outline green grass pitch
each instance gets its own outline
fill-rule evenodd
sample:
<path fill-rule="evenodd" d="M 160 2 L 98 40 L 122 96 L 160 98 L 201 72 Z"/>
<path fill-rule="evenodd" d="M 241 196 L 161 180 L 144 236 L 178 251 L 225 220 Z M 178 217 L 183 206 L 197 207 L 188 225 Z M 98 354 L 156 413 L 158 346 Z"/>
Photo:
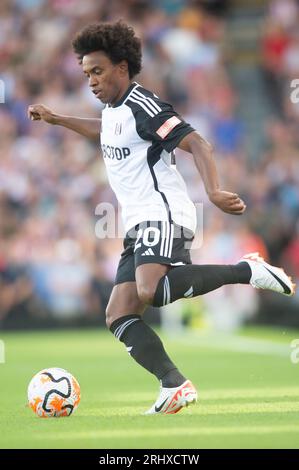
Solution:
<path fill-rule="evenodd" d="M 200 399 L 196 405 L 175 415 L 142 416 L 142 413 L 155 401 L 158 391 L 158 382 L 131 359 L 122 344 L 116 341 L 110 333 L 102 330 L 35 332 L 25 333 L 0 333 L 0 339 L 4 341 L 6 361 L 0 365 L 0 405 L 1 448 L 74 448 L 123 449 L 140 448 L 144 449 L 207 448 L 299 448 L 299 364 L 292 363 L 290 359 L 292 339 L 299 338 L 299 331 L 268 330 L 264 329 L 243 329 L 238 335 L 202 334 L 190 331 L 177 337 L 168 337 L 161 333 L 165 345 L 172 358 L 198 388 Z M 44 419 L 36 417 L 26 405 L 27 386 L 32 376 L 45 367 L 62 367 L 73 373 L 80 383 L 82 398 L 77 411 L 70 418 Z"/>

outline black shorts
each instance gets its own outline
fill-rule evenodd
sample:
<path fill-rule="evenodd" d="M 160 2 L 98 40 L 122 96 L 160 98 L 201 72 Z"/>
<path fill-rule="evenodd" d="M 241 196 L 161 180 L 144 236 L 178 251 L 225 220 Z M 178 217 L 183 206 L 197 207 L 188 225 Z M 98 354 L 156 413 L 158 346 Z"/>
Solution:
<path fill-rule="evenodd" d="M 135 281 L 135 270 L 140 265 L 150 263 L 154 263 L 175 266 L 191 264 L 190 250 L 194 235 L 192 231 L 178 225 L 164 221 L 150 222 L 146 221 L 137 225 L 127 233 L 123 243 L 124 247 L 118 267 L 115 282 L 117 284 Z"/>

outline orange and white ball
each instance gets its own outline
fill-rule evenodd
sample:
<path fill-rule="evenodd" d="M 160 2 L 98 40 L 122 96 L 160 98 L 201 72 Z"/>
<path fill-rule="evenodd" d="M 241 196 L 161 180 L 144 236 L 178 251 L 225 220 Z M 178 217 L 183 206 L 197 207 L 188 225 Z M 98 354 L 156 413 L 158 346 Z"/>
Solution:
<path fill-rule="evenodd" d="M 38 417 L 60 417 L 69 416 L 75 411 L 79 404 L 81 396 L 79 383 L 72 374 L 61 368 L 50 368 L 48 369 L 44 369 L 36 374 L 29 383 L 28 390 L 28 398 L 29 406 Z"/>

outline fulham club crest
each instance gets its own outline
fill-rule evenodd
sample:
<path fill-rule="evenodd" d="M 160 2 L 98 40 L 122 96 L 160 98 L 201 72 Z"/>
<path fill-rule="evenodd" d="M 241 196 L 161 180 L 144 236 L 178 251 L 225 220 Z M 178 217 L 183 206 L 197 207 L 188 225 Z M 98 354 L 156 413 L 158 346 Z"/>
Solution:
<path fill-rule="evenodd" d="M 116 123 L 115 128 L 115 135 L 120 135 L 122 130 L 122 123 Z"/>

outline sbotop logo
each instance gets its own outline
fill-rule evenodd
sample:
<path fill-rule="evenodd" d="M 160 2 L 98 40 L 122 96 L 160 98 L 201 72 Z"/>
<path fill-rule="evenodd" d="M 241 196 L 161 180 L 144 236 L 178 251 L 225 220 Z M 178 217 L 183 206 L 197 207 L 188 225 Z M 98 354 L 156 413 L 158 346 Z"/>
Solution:
<path fill-rule="evenodd" d="M 293 90 L 291 93 L 290 98 L 292 103 L 294 104 L 298 104 L 299 102 L 299 79 L 293 79 L 291 82 L 290 87 L 294 89 Z"/>

